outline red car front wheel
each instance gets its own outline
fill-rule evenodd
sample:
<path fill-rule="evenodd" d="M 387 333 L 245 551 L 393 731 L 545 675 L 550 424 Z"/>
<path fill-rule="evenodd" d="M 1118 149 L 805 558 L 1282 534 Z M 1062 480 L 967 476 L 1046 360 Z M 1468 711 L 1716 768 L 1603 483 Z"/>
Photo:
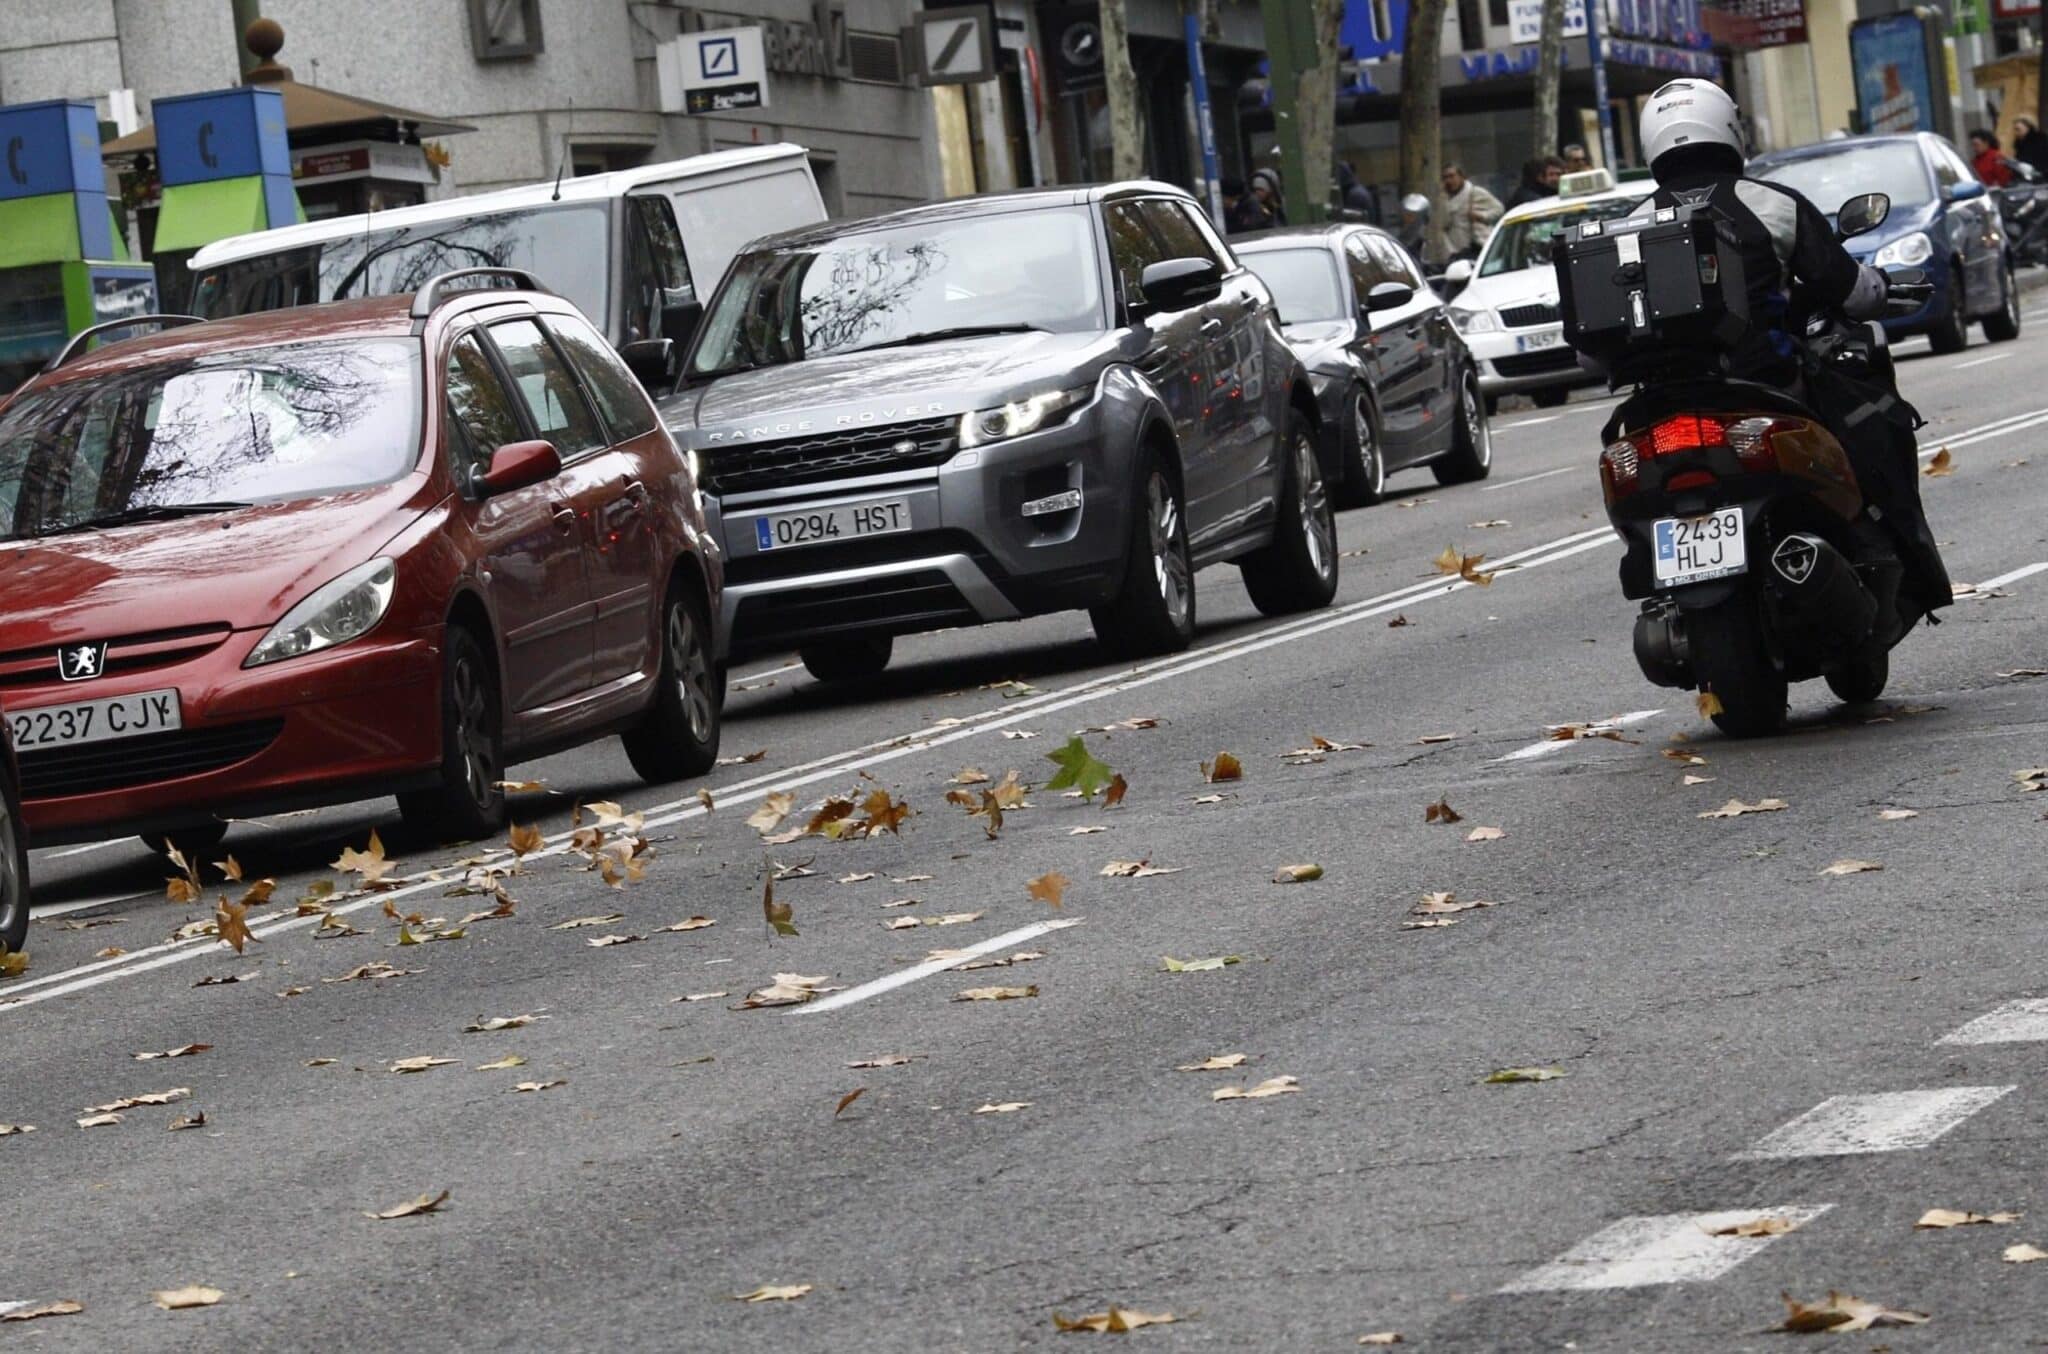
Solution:
<path fill-rule="evenodd" d="M 473 840 L 497 834 L 505 822 L 502 702 L 495 666 L 481 642 L 465 628 L 449 628 L 443 672 L 441 784 L 436 788 L 400 796 L 400 807 L 408 826 L 439 841 Z"/>

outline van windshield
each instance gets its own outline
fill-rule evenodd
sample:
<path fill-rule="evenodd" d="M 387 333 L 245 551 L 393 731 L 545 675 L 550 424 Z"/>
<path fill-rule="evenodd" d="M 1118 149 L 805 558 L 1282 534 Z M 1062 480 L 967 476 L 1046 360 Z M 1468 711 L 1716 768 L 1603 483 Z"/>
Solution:
<path fill-rule="evenodd" d="M 221 264 L 196 274 L 193 307 L 203 317 L 216 318 L 356 297 L 411 293 L 438 274 L 467 267 L 507 267 L 532 271 L 544 285 L 577 305 L 601 329 L 608 328 L 609 211 L 603 204 L 579 203 L 383 229 Z"/>
<path fill-rule="evenodd" d="M 420 365 L 416 340 L 367 340 L 306 343 L 135 367 L 29 390 L 0 415 L 0 541 L 266 502 L 305 499 L 395 480 L 419 459 Z"/>

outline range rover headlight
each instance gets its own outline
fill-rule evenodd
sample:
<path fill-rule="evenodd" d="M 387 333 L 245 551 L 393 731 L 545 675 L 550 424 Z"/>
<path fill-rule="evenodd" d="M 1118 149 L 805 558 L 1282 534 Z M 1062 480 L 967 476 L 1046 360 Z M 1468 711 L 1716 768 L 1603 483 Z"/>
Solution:
<path fill-rule="evenodd" d="M 378 558 L 352 569 L 312 592 L 275 624 L 245 659 L 243 666 L 248 668 L 324 650 L 366 634 L 385 616 L 395 589 L 395 564 L 388 558 Z"/>
<path fill-rule="evenodd" d="M 1487 309 L 1472 309 L 1449 307 L 1447 312 L 1453 324 L 1461 334 L 1489 333 L 1499 331 L 1499 325 L 1493 312 Z"/>
<path fill-rule="evenodd" d="M 1933 246 L 1930 237 L 1923 232 L 1913 232 L 1889 243 L 1880 248 L 1874 258 L 1875 265 L 1882 268 L 1891 266 L 1912 267 L 1926 263 L 1933 255 Z"/>
<path fill-rule="evenodd" d="M 1091 385 L 1032 394 L 998 407 L 969 413 L 962 416 L 959 433 L 959 443 L 963 450 L 1029 434 L 1060 421 L 1062 416 L 1085 403 L 1092 397 L 1095 388 Z"/>

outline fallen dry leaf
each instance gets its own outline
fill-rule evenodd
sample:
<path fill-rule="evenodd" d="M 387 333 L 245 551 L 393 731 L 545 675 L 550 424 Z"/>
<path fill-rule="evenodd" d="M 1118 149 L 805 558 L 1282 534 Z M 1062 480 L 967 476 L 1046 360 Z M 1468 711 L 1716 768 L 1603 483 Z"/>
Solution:
<path fill-rule="evenodd" d="M 245 918 L 247 907 L 222 898 L 216 905 L 214 916 L 217 936 L 224 943 L 228 944 L 239 954 L 243 952 L 245 944 L 256 939 L 248 929 Z"/>
<path fill-rule="evenodd" d="M 196 988 L 238 984 L 253 981 L 261 975 L 257 972 L 233 975 L 217 975 L 205 977 L 192 984 Z"/>
<path fill-rule="evenodd" d="M 79 1129 L 86 1129 L 94 1127 L 119 1125 L 122 1121 L 122 1116 L 117 1113 L 105 1113 L 78 1118 L 76 1122 Z"/>
<path fill-rule="evenodd" d="M 14 1124 L 0 1123 L 0 1138 L 22 1134 L 36 1132 L 36 1126 L 28 1124 Z"/>
<path fill-rule="evenodd" d="M 639 942 L 645 938 L 636 934 L 609 934 L 601 937 L 588 938 L 585 942 L 588 947 L 603 948 Z"/>
<path fill-rule="evenodd" d="M 558 1078 L 545 1081 L 529 1081 L 517 1083 L 511 1088 L 511 1093 L 527 1093 L 543 1091 L 560 1087 L 568 1084 L 566 1079 Z"/>
<path fill-rule="evenodd" d="M 2028 1243 L 2019 1243 L 2005 1248 L 2001 1254 L 2002 1261 L 2009 1263 L 2025 1263 L 2048 1259 L 2048 1251 Z"/>
<path fill-rule="evenodd" d="M 1425 806 L 1425 823 L 1454 824 L 1462 820 L 1462 816 L 1449 806 L 1446 797 Z"/>
<path fill-rule="evenodd" d="M 1088 1315 L 1070 1320 L 1055 1312 L 1052 1319 L 1057 1331 L 1064 1332 L 1127 1333 L 1146 1326 L 1176 1323 L 1180 1319 L 1172 1313 L 1149 1313 L 1112 1305 L 1106 1312 Z"/>
<path fill-rule="evenodd" d="M 1030 898 L 1044 902 L 1056 910 L 1062 907 L 1065 892 L 1071 881 L 1065 876 L 1057 872 L 1050 872 L 1027 882 L 1027 893 Z"/>
<path fill-rule="evenodd" d="M 509 830 L 509 847 L 514 857 L 522 857 L 542 849 L 545 843 L 544 834 L 537 825 L 513 824 Z"/>
<path fill-rule="evenodd" d="M 692 1003 L 700 1001 L 721 998 L 729 995 L 729 991 L 722 990 L 691 994 L 675 998 L 670 998 L 671 1002 L 681 1002 Z"/>
<path fill-rule="evenodd" d="M 192 1043 L 172 1049 L 163 1051 L 139 1052 L 133 1055 L 135 1060 L 146 1061 L 194 1056 L 211 1050 L 213 1045 L 205 1043 Z"/>
<path fill-rule="evenodd" d="M 1301 864 L 1285 865 L 1277 869 L 1273 877 L 1273 882 L 1282 884 L 1310 882 L 1324 878 L 1324 868 L 1318 864 L 1307 863 Z"/>
<path fill-rule="evenodd" d="M 845 1064 L 850 1069 L 875 1069 L 906 1065 L 913 1061 L 915 1055 L 902 1055 L 890 1054 L 854 1061 Z"/>
<path fill-rule="evenodd" d="M 1466 835 L 1464 840 L 1469 843 L 1481 843 L 1500 840 L 1506 836 L 1504 830 L 1498 827 L 1490 826 L 1475 826 Z"/>
<path fill-rule="evenodd" d="M 349 971 L 337 977 L 322 979 L 322 983 L 333 984 L 362 980 L 376 980 L 413 975 L 424 970 L 398 968 L 382 961 L 372 961 Z"/>
<path fill-rule="evenodd" d="M 735 1300 L 751 1303 L 761 1303 L 773 1301 L 793 1301 L 812 1291 L 813 1285 L 808 1284 L 798 1285 L 763 1285 L 748 1293 L 734 1296 Z"/>
<path fill-rule="evenodd" d="M 1144 878 L 1181 872 L 1187 867 L 1154 867 L 1147 861 L 1112 861 L 1099 872 L 1101 876 L 1120 878 Z"/>
<path fill-rule="evenodd" d="M 1360 1336 L 1357 1343 L 1362 1346 L 1390 1346 L 1405 1343 L 1401 1332 L 1390 1330 L 1370 1333 Z"/>
<path fill-rule="evenodd" d="M 221 1290 L 203 1285 L 189 1285 L 181 1288 L 154 1291 L 151 1295 L 153 1304 L 166 1311 L 171 1311 L 216 1305 L 225 1294 Z"/>
<path fill-rule="evenodd" d="M 1218 971 L 1230 965 L 1243 963 L 1242 955 L 1224 955 L 1191 960 L 1181 960 L 1168 956 L 1162 956 L 1162 971 L 1173 972 L 1195 972 Z"/>
<path fill-rule="evenodd" d="M 1116 774 L 1104 791 L 1103 808 L 1119 806 L 1126 797 L 1129 787 L 1124 775 Z"/>
<path fill-rule="evenodd" d="M 524 1027 L 547 1017 L 537 1014 L 522 1014 L 513 1016 L 481 1018 L 464 1027 L 464 1032 L 493 1032 Z"/>
<path fill-rule="evenodd" d="M 208 1121 L 204 1111 L 194 1111 L 193 1113 L 174 1118 L 167 1126 L 167 1131 L 178 1131 L 194 1129 L 205 1127 Z"/>
<path fill-rule="evenodd" d="M 1894 809 L 1880 810 L 1879 816 L 1882 821 L 1902 821 L 1919 816 L 1917 809 Z"/>
<path fill-rule="evenodd" d="M 1661 750 L 1661 756 L 1687 765 L 1700 766 L 1708 765 L 1707 759 L 1682 747 L 1670 747 Z"/>
<path fill-rule="evenodd" d="M 1454 740 L 1457 735 L 1449 733 L 1422 736 L 1414 741 L 1416 745 L 1433 745 L 1447 743 Z"/>
<path fill-rule="evenodd" d="M 1243 1064 L 1247 1059 L 1247 1055 L 1239 1052 L 1220 1055 L 1213 1055 L 1198 1063 L 1177 1066 L 1175 1070 L 1186 1072 L 1231 1070 Z"/>
<path fill-rule="evenodd" d="M 1495 575 L 1490 572 L 1480 572 L 1477 566 L 1486 558 L 1483 554 L 1464 555 L 1454 546 L 1447 546 L 1443 552 L 1431 562 L 1438 573 L 1463 579 L 1468 582 L 1482 586 L 1489 585 Z"/>
<path fill-rule="evenodd" d="M 1747 1238 L 1763 1238 L 1786 1234 L 1796 1230 L 1798 1223 L 1791 1219 L 1774 1215 L 1762 1215 L 1742 1222 L 1708 1230 L 1708 1235 Z"/>
<path fill-rule="evenodd" d="M 1404 613 L 1398 613 L 1387 621 L 1387 628 L 1404 628 L 1409 627 L 1411 623 Z"/>
<path fill-rule="evenodd" d="M 1858 873 L 1882 871 L 1883 865 L 1873 862 L 1845 858 L 1834 862 L 1819 872 L 1823 877 L 1836 877 Z"/>
<path fill-rule="evenodd" d="M 1513 1067 L 1496 1070 L 1483 1079 L 1482 1084 L 1499 1084 L 1529 1082 L 1542 1082 L 1562 1078 L 1568 1075 L 1564 1069 L 1554 1066 L 1538 1067 Z"/>
<path fill-rule="evenodd" d="M 492 1062 L 476 1066 L 473 1070 L 480 1072 L 503 1070 L 510 1070 L 527 1064 L 527 1060 L 524 1056 L 517 1054 L 508 1054 Z"/>
<path fill-rule="evenodd" d="M 762 906 L 766 923 L 774 934 L 795 938 L 800 934 L 793 921 L 793 904 L 787 902 L 777 903 L 774 896 L 774 876 L 771 870 L 764 879 Z"/>
<path fill-rule="evenodd" d="M 969 766 L 964 768 L 946 783 L 965 786 L 990 783 L 993 778 L 986 772 L 976 767 Z"/>
<path fill-rule="evenodd" d="M 1093 835 L 1109 831 L 1107 827 L 1100 825 L 1086 825 L 1069 829 L 1068 835 L 1074 836 Z"/>
<path fill-rule="evenodd" d="M 994 1103 L 985 1103 L 971 1113 L 978 1115 L 987 1114 L 1003 1114 L 1017 1112 L 1030 1107 L 1031 1102 L 1010 1102 Z"/>
<path fill-rule="evenodd" d="M 0 1321 L 17 1322 L 33 1320 L 46 1317 L 78 1314 L 85 1310 L 83 1304 L 74 1300 L 59 1300 L 41 1305 L 18 1307 L 0 1314 Z"/>
<path fill-rule="evenodd" d="M 867 1088 L 863 1086 L 855 1089 L 841 1096 L 837 1103 L 833 1112 L 833 1117 L 837 1118 L 839 1116 L 865 1093 Z"/>
<path fill-rule="evenodd" d="M 508 794 L 544 792 L 547 788 L 545 781 L 528 779 L 519 781 L 498 781 L 494 783 L 495 787 Z"/>
<path fill-rule="evenodd" d="M 144 1094 L 126 1097 L 104 1104 L 85 1107 L 82 1112 L 86 1114 L 103 1114 L 147 1106 L 160 1106 L 174 1103 L 191 1098 L 190 1088 L 177 1087 L 164 1092 Z"/>
<path fill-rule="evenodd" d="M 1713 782 L 1716 778 L 1707 776 L 1701 776 L 1694 774 L 1686 774 L 1682 779 L 1682 785 L 1689 787 Z"/>
<path fill-rule="evenodd" d="M 1269 1078 L 1248 1089 L 1236 1086 L 1223 1087 L 1211 1092 L 1211 1101 L 1219 1101 L 1268 1098 L 1300 1091 L 1298 1078 L 1291 1075 L 1281 1075 Z"/>
<path fill-rule="evenodd" d="M 1696 695 L 1696 707 L 1701 718 L 1710 718 L 1725 713 L 1725 709 L 1717 694 L 1709 690 L 1701 690 Z"/>
<path fill-rule="evenodd" d="M 795 798 L 791 792 L 776 792 L 768 795 L 763 802 L 746 820 L 748 825 L 764 835 L 774 830 L 794 808 Z"/>
<path fill-rule="evenodd" d="M 2018 1222 L 2022 1215 L 2017 1212 L 1995 1212 L 1986 1214 L 1957 1210 L 1934 1208 L 1926 1211 L 1914 1224 L 1917 1229 L 1943 1229 L 1966 1225 L 1989 1224 L 2009 1224 Z"/>
<path fill-rule="evenodd" d="M 1241 780 L 1243 775 L 1242 763 L 1236 756 L 1228 752 L 1219 752 L 1213 760 L 1201 763 L 1201 773 L 1205 781 L 1211 784 Z"/>
<path fill-rule="evenodd" d="M 1765 798 L 1754 804 L 1748 804 L 1738 799 L 1731 799 L 1719 809 L 1700 813 L 1696 816 L 1703 819 L 1728 819 L 1750 814 L 1781 811 L 1790 807 L 1785 800 L 1774 798 Z"/>
<path fill-rule="evenodd" d="M 1943 477 L 1953 474 L 1954 468 L 1952 453 L 1947 446 L 1942 446 L 1922 470 L 1922 475 L 1929 477 Z"/>
<path fill-rule="evenodd" d="M 998 1001 L 1036 997 L 1040 994 L 1036 985 L 1022 986 L 1000 986 L 966 989 L 954 995 L 952 1001 Z"/>
<path fill-rule="evenodd" d="M 739 1004 L 731 1009 L 740 1010 L 797 1005 L 811 1001 L 822 992 L 835 990 L 821 987 L 829 975 L 809 976 L 791 973 L 776 973 L 771 985 L 752 992 Z"/>
<path fill-rule="evenodd" d="M 1460 924 L 1461 918 L 1449 916 L 1430 916 L 1405 920 L 1400 928 L 1406 930 L 1447 928 Z"/>
<path fill-rule="evenodd" d="M 546 929 L 553 931 L 563 931 L 601 925 L 608 925 L 624 919 L 621 913 L 609 913 L 576 917 L 562 922 L 551 925 Z"/>
<path fill-rule="evenodd" d="M 715 920 L 699 915 L 694 915 L 682 921 L 658 928 L 658 932 L 672 933 L 693 931 L 710 927 L 716 924 Z"/>
<path fill-rule="evenodd" d="M 1806 1305 L 1792 1298 L 1789 1293 L 1781 1294 L 1789 1311 L 1780 1329 L 1797 1333 L 1812 1333 L 1826 1331 L 1860 1331 L 1879 1326 L 1899 1326 L 1923 1324 L 1931 1318 L 1924 1313 L 1892 1309 L 1836 1291 L 1830 1291 L 1825 1301 Z"/>
<path fill-rule="evenodd" d="M 338 859 L 332 863 L 332 868 L 341 873 L 353 873 L 359 876 L 362 886 L 373 887 L 392 881 L 388 878 L 398 863 L 387 858 L 383 844 L 373 827 L 366 847 L 360 851 L 354 848 L 345 848 Z"/>
<path fill-rule="evenodd" d="M 410 1200 L 376 1212 L 366 1212 L 365 1216 L 374 1220 L 394 1220 L 437 1212 L 450 1196 L 450 1190 L 444 1189 L 437 1194 L 422 1194 Z"/>
<path fill-rule="evenodd" d="M 751 753 L 719 758 L 716 765 L 723 766 L 732 766 L 756 763 L 764 759 L 767 753 L 765 748 Z"/>
<path fill-rule="evenodd" d="M 1422 899 L 1410 912 L 1411 916 L 1425 917 L 1452 914 L 1470 910 L 1498 906 L 1495 902 L 1481 899 L 1461 900 L 1451 891 L 1441 891 L 1425 894 Z"/>
<path fill-rule="evenodd" d="M 429 1055 L 421 1055 L 395 1060 L 390 1064 L 390 1071 L 403 1074 L 423 1072 L 437 1066 L 454 1064 L 457 1060 Z"/>

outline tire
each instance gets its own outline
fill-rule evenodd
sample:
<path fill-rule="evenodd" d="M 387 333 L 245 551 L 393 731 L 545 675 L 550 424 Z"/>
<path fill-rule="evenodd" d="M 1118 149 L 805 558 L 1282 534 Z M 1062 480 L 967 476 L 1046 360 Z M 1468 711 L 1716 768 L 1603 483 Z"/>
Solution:
<path fill-rule="evenodd" d="M 229 829 L 226 822 L 213 821 L 175 828 L 165 832 L 143 834 L 140 839 L 144 845 L 157 854 L 167 856 L 174 846 L 187 860 L 195 863 L 222 843 Z"/>
<path fill-rule="evenodd" d="M 1687 646 L 1700 690 L 1714 693 L 1722 709 L 1711 717 L 1722 732 L 1733 738 L 1762 737 L 1776 732 L 1784 721 L 1788 688 L 1784 675 L 1772 662 L 1766 647 L 1757 601 L 1747 593 L 1739 593 L 1713 608 L 1686 613 Z"/>
<path fill-rule="evenodd" d="M 400 795 L 399 803 L 407 827 L 438 842 L 475 840 L 497 834 L 506 821 L 505 795 L 498 784 L 504 777 L 503 714 L 501 691 L 494 663 L 482 643 L 469 630 L 453 624 L 448 629 L 443 663 L 441 784 L 435 788 Z"/>
<path fill-rule="evenodd" d="M 1530 393 L 1530 397 L 1537 408 L 1550 408 L 1563 406 L 1570 400 L 1571 390 L 1567 387 L 1559 387 L 1539 390 Z"/>
<path fill-rule="evenodd" d="M 2003 283 L 2001 306 L 1998 312 L 1983 321 L 1983 330 L 1987 339 L 1994 342 L 2005 342 L 2017 339 L 2021 331 L 2021 309 L 2019 289 L 2009 260 L 2002 271 Z"/>
<path fill-rule="evenodd" d="M 25 826 L 16 797 L 10 789 L 0 796 L 0 951 L 19 952 L 25 947 L 31 899 Z"/>
<path fill-rule="evenodd" d="M 636 774 L 651 784 L 662 784 L 704 774 L 715 765 L 720 743 L 722 694 L 705 606 L 688 583 L 680 580 L 665 601 L 660 635 L 662 650 L 655 697 L 640 725 L 620 736 L 626 755 Z"/>
<path fill-rule="evenodd" d="M 1244 558 L 1239 564 L 1250 599 L 1263 615 L 1276 616 L 1323 608 L 1334 598 L 1338 582 L 1338 558 L 1335 521 L 1310 425 L 1297 411 L 1289 417 L 1287 450 L 1275 536 L 1271 544 Z"/>
<path fill-rule="evenodd" d="M 1475 482 L 1487 478 L 1491 470 L 1491 451 L 1490 428 L 1478 391 L 1476 374 L 1468 369 L 1461 378 L 1456 411 L 1457 420 L 1451 450 L 1431 465 L 1438 484 L 1447 485 Z"/>
<path fill-rule="evenodd" d="M 1849 704 L 1863 704 L 1875 701 L 1883 694 L 1889 676 L 1889 655 L 1886 650 L 1875 654 L 1863 656 L 1842 668 L 1825 674 L 1825 681 L 1832 692 L 1842 701 Z"/>
<path fill-rule="evenodd" d="M 799 656 L 807 671 L 817 680 L 824 683 L 843 683 L 867 680 L 879 675 L 887 668 L 893 653 L 893 637 L 883 636 L 854 636 L 800 647 Z"/>
<path fill-rule="evenodd" d="M 1091 620 L 1099 642 L 1114 657 L 1139 657 L 1179 652 L 1190 645 L 1195 631 L 1196 595 L 1182 489 L 1158 451 L 1147 452 L 1132 506 L 1124 572 L 1116 594 L 1108 603 L 1091 608 Z"/>
<path fill-rule="evenodd" d="M 1947 310 L 1929 329 L 1929 338 L 1932 351 L 1937 354 L 1949 354 L 1963 351 L 1969 344 L 1969 325 L 1961 272 L 1957 270 L 1950 279 L 1949 302 Z"/>
<path fill-rule="evenodd" d="M 1386 473 L 1383 445 L 1377 419 L 1366 390 L 1360 387 L 1353 391 L 1343 461 L 1344 479 L 1335 499 L 1339 508 L 1350 509 L 1371 506 L 1384 496 Z"/>

